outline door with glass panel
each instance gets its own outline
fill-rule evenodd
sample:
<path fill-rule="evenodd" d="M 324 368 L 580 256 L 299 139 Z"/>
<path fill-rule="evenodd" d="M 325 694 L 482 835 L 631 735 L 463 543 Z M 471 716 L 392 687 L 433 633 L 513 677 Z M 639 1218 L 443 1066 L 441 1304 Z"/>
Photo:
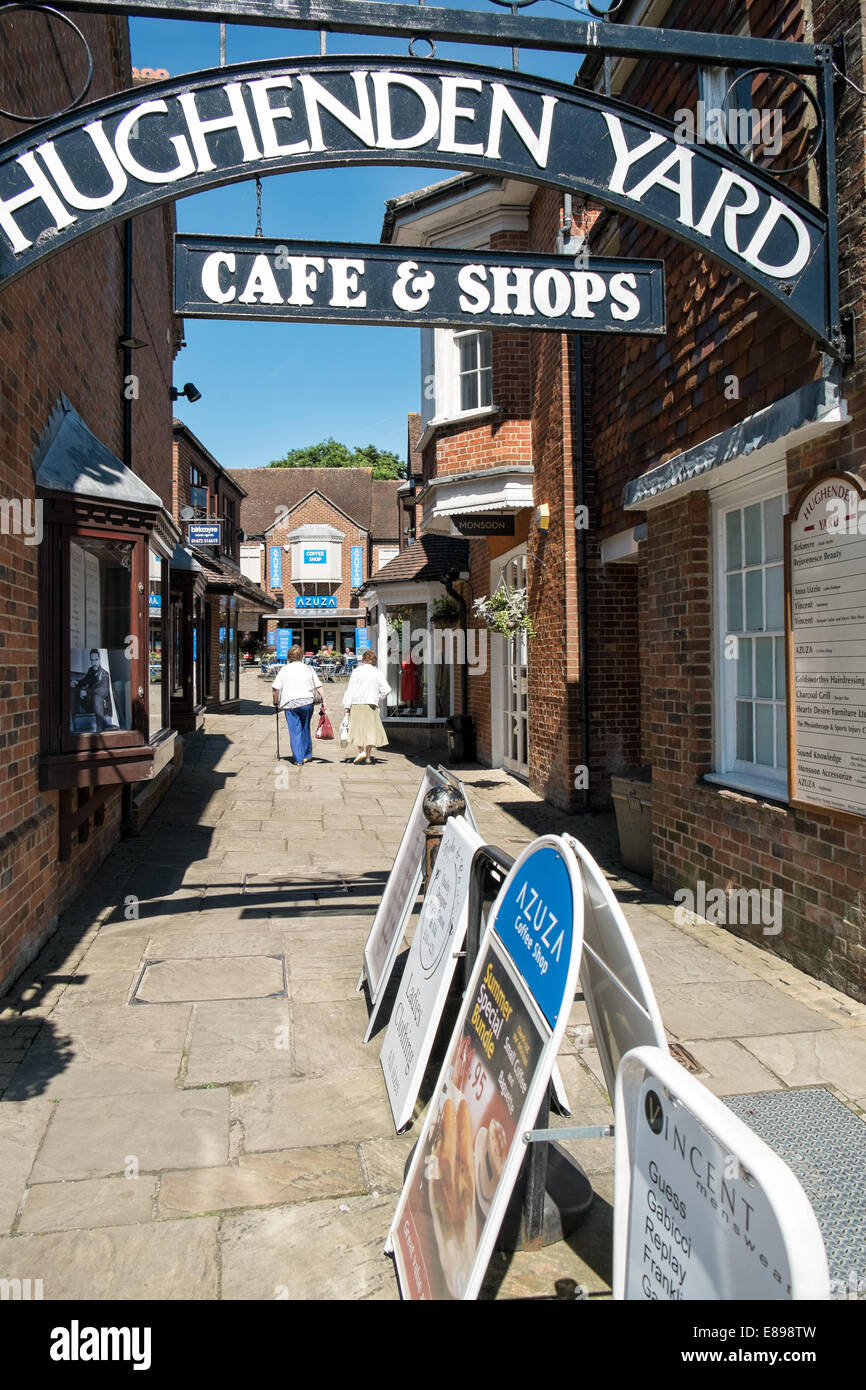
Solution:
<path fill-rule="evenodd" d="M 502 640 L 502 698 L 500 711 L 493 710 L 493 717 L 502 720 L 501 731 L 502 763 L 506 769 L 520 776 L 528 776 L 528 639 L 523 631 L 517 637 Z M 497 585 L 502 584 L 510 590 L 525 588 L 527 583 L 527 563 L 525 550 L 507 557 L 500 568 Z"/>

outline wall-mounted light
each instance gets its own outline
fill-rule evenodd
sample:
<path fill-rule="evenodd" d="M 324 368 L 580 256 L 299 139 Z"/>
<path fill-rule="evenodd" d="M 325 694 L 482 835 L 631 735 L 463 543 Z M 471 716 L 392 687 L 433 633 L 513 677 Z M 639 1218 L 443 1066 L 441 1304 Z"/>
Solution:
<path fill-rule="evenodd" d="M 149 346 L 147 342 L 128 335 L 122 335 L 117 340 L 117 347 L 121 349 L 137 350 Z"/>
<path fill-rule="evenodd" d="M 202 394 L 192 382 L 186 382 L 182 391 L 175 387 L 171 387 L 170 394 L 171 402 L 175 402 L 181 397 L 186 397 L 190 403 L 198 402 Z"/>
<path fill-rule="evenodd" d="M 546 532 L 549 530 L 550 522 L 550 509 L 548 504 L 541 504 L 536 511 L 536 519 L 538 530 Z"/>

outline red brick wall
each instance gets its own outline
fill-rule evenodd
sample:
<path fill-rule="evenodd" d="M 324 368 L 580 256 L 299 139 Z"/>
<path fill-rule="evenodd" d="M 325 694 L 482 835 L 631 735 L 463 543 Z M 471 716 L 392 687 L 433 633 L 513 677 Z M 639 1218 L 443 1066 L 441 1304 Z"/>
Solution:
<path fill-rule="evenodd" d="M 123 327 L 123 230 L 118 226 L 66 250 L 20 279 L 0 295 L 0 498 L 33 499 L 32 454 L 62 391 L 95 434 L 119 457 L 122 453 L 123 356 L 116 344 Z M 57 793 L 39 791 L 37 546 L 26 545 L 22 536 L 0 534 L 0 607 L 5 615 L 0 636 L 0 787 L 0 993 L 51 933 L 57 916 L 118 838 L 120 791 L 108 799 L 103 827 L 92 826 L 87 843 L 74 846 L 70 861 L 58 864 Z M 159 208 L 134 219 L 133 334 L 149 344 L 134 353 L 132 369 L 138 380 L 138 399 L 133 402 L 133 462 L 136 471 L 169 503 L 171 492 L 171 411 L 168 393 L 175 337 L 170 311 L 170 213 Z M 50 43 L 34 43 L 32 18 L 12 17 L 3 26 L 13 42 L 4 54 L 8 82 L 17 83 L 22 110 L 34 101 L 69 100 L 66 85 L 58 93 Z M 96 73 L 90 99 L 131 84 L 126 23 L 86 16 L 76 17 L 94 52 Z M 0 118 L 0 138 L 8 138 L 20 128 Z"/>
<path fill-rule="evenodd" d="M 654 876 L 656 887 L 671 893 L 682 887 L 780 889 L 784 922 L 779 936 L 764 936 L 762 924 L 731 928 L 860 999 L 866 998 L 866 825 L 824 811 L 806 814 L 703 782 L 714 769 L 712 550 L 708 494 L 695 493 L 650 512 L 636 584 L 620 570 L 612 594 L 604 570 L 591 577 L 590 608 L 609 616 L 619 601 L 635 619 L 621 650 L 603 652 L 595 621 L 589 631 L 592 738 L 604 739 L 612 761 L 617 729 L 597 720 L 605 674 L 630 664 L 631 634 L 639 632 L 639 710 L 630 694 L 623 729 L 626 744 L 653 766 Z M 621 509 L 622 486 L 648 468 L 740 421 L 821 374 L 822 358 L 807 336 L 742 283 L 650 229 L 623 221 L 620 254 L 665 257 L 671 329 L 663 341 L 595 339 L 586 347 L 592 388 L 588 393 L 590 467 L 599 539 L 634 525 L 642 516 Z M 864 207 L 863 110 L 858 98 L 849 91 L 838 124 L 842 307 L 856 312 L 858 359 L 845 373 L 843 391 L 853 423 L 811 446 L 788 453 L 788 492 L 792 501 L 801 486 L 833 466 L 866 473 L 866 372 L 864 361 Z M 648 77 L 639 76 L 626 98 L 668 113 L 695 100 L 689 74 L 678 88 L 674 70 L 660 65 Z M 854 80 L 862 82 L 863 66 L 859 7 L 852 3 L 814 5 L 814 39 L 830 38 L 841 22 L 849 32 Z M 804 17 L 795 5 L 750 5 L 751 32 L 794 38 L 803 34 Z M 711 28 L 723 9 L 711 5 L 701 27 Z M 738 378 L 739 398 L 724 390 L 731 377 Z"/>
<path fill-rule="evenodd" d="M 356 608 L 362 615 L 365 610 L 359 608 L 358 601 L 351 593 L 351 546 L 363 545 L 364 551 L 364 580 L 369 577 L 371 560 L 368 534 L 362 530 L 325 498 L 314 495 L 284 515 L 283 519 L 268 532 L 265 538 L 265 590 L 271 596 L 280 595 L 270 585 L 270 569 L 268 554 L 271 545 L 287 545 L 290 533 L 303 525 L 328 525 L 342 532 L 344 536 L 341 548 L 341 566 L 342 582 L 335 590 L 327 589 L 336 595 L 338 609 Z M 284 551 L 282 559 L 283 585 L 283 607 L 294 610 L 295 597 L 302 592 L 291 583 L 291 551 Z M 328 609 L 314 610 L 298 610 L 298 618 L 313 622 L 320 617 L 323 625 L 328 625 Z"/>

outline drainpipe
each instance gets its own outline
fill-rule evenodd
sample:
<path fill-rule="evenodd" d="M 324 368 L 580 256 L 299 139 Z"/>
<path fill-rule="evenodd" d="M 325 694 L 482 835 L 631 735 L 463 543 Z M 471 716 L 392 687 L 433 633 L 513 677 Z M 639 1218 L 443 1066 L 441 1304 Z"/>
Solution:
<path fill-rule="evenodd" d="M 132 336 L 133 227 L 131 218 L 124 221 L 124 302 L 123 335 L 128 341 Z M 132 349 L 127 346 L 123 348 L 122 372 L 124 385 L 123 396 L 123 462 L 128 468 L 132 469 L 132 401 L 127 390 L 128 380 L 132 373 Z"/>
<path fill-rule="evenodd" d="M 132 374 L 132 349 L 126 345 L 122 351 L 122 461 L 132 472 L 132 401 L 129 390 L 129 379 Z M 128 340 L 132 337 L 133 230 L 132 219 L 127 219 L 123 225 L 124 293 L 123 326 L 123 337 Z M 121 832 L 125 835 L 133 834 L 132 817 L 132 803 L 133 783 L 124 783 L 121 792 Z"/>
<path fill-rule="evenodd" d="M 589 728 L 587 582 L 587 532 L 584 527 L 577 530 L 579 663 L 580 679 L 580 698 L 583 762 L 589 769 Z M 575 479 L 577 505 L 586 505 L 584 389 L 582 340 L 580 334 L 571 334 L 573 371 L 572 414 L 572 428 L 574 444 Z M 582 804 L 585 811 L 590 809 L 590 791 L 588 787 L 581 789 Z"/>
<path fill-rule="evenodd" d="M 454 587 L 452 574 L 442 576 L 441 581 L 447 592 L 459 605 L 461 613 L 461 626 L 464 638 L 463 647 L 463 670 L 461 696 L 461 713 L 464 719 L 468 716 L 468 646 L 467 619 L 468 611 L 466 601 Z"/>

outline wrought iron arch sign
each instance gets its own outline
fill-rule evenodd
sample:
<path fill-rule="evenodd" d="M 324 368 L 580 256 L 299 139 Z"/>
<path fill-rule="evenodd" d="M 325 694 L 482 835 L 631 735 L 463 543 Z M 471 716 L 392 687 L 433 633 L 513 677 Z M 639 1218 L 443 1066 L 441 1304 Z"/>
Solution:
<path fill-rule="evenodd" d="M 50 121 L 0 146 L 0 287 L 42 260 L 94 232 L 159 203 L 242 179 L 305 168 L 396 163 L 497 173 L 582 194 L 665 231 L 722 264 L 756 287 L 826 347 L 839 351 L 831 310 L 834 269 L 827 215 L 733 152 L 716 146 L 683 143 L 670 123 L 609 97 L 535 77 L 472 64 L 382 57 L 345 56 L 263 61 L 176 78 L 112 96 Z"/>

